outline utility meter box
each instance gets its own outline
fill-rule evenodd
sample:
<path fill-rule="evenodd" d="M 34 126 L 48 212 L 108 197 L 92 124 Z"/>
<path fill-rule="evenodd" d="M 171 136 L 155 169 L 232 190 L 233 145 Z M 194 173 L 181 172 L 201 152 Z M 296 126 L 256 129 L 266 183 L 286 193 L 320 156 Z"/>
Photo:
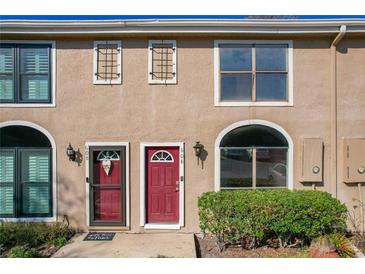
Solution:
<path fill-rule="evenodd" d="M 302 145 L 302 171 L 301 182 L 323 182 L 323 142 L 321 138 L 303 138 Z"/>
<path fill-rule="evenodd" d="M 343 141 L 343 181 L 346 183 L 354 183 L 365 182 L 365 138 L 344 138 Z"/>

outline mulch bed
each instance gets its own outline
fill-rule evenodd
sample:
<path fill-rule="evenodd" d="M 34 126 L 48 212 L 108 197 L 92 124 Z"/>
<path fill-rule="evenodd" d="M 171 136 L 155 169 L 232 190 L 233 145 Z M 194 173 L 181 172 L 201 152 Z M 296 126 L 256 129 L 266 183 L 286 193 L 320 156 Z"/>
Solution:
<path fill-rule="evenodd" d="M 207 234 L 203 239 L 202 235 L 196 235 L 196 239 L 197 251 L 198 257 L 205 258 L 292 258 L 290 257 L 299 258 L 297 257 L 303 258 L 310 257 L 309 252 L 307 248 L 302 249 L 300 248 L 281 248 L 261 247 L 251 250 L 243 249 L 240 247 L 227 247 L 224 251 L 220 252 L 215 240 L 213 236 Z"/>

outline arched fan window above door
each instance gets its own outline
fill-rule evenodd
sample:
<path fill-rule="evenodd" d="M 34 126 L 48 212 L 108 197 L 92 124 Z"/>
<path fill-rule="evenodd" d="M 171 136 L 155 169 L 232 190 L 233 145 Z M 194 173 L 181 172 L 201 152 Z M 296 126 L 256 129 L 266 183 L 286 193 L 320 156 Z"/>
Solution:
<path fill-rule="evenodd" d="M 174 162 L 174 158 L 173 157 L 168 151 L 164 150 L 159 150 L 154 153 L 151 158 L 151 162 Z"/>

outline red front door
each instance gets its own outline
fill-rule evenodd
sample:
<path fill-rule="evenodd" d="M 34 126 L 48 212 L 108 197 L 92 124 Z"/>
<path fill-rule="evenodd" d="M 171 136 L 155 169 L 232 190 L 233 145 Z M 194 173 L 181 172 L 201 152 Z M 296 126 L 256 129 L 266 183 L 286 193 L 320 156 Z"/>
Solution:
<path fill-rule="evenodd" d="M 146 158 L 147 170 L 146 174 L 147 188 L 146 202 L 147 206 L 146 213 L 146 217 L 147 223 L 166 223 L 175 224 L 179 222 L 179 147 L 148 147 L 146 150 Z"/>
<path fill-rule="evenodd" d="M 123 151 L 119 149 L 110 150 L 108 149 L 98 149 L 92 151 L 93 164 L 92 169 L 91 191 L 92 199 L 92 224 L 108 225 L 109 224 L 123 224 L 124 217 L 122 211 L 123 207 L 122 204 L 123 199 L 122 194 L 123 170 Z"/>

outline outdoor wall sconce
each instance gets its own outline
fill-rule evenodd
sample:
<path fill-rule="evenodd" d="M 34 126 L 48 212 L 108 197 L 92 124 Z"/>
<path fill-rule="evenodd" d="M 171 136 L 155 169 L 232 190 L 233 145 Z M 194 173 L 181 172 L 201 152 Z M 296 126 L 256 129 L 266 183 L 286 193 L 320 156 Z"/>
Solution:
<path fill-rule="evenodd" d="M 195 153 L 196 157 L 200 158 L 198 157 L 200 157 L 204 147 L 205 146 L 199 143 L 201 142 L 197 141 L 196 142 L 194 146 L 193 146 Z"/>
<path fill-rule="evenodd" d="M 76 157 L 76 153 L 72 146 L 71 147 L 71 143 L 70 142 L 66 150 L 66 153 L 69 159 L 69 161 L 75 161 Z"/>

